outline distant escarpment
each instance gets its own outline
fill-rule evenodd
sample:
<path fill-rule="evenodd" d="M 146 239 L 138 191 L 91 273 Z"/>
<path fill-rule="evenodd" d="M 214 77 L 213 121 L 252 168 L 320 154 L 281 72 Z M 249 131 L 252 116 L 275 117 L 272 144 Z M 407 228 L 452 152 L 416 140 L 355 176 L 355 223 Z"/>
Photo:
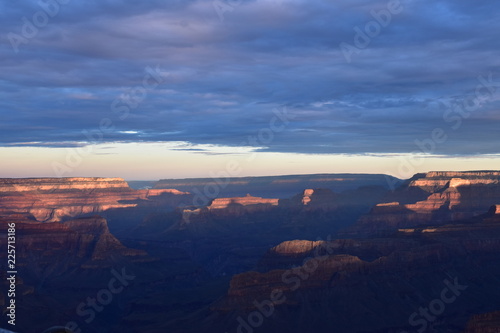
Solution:
<path fill-rule="evenodd" d="M 117 178 L 34 178 L 32 179 L 0 179 L 0 214 L 21 213 L 30 213 L 37 221 L 46 222 L 53 222 L 73 217 L 98 213 L 111 209 L 136 207 L 140 204 L 144 205 L 167 205 L 172 201 L 172 197 L 186 197 L 190 194 L 171 189 L 153 190 L 132 190 L 123 179 Z"/>
<path fill-rule="evenodd" d="M 360 218 L 355 227 L 349 231 L 355 233 L 363 233 L 380 232 L 394 230 L 398 228 L 420 225 L 445 223 L 449 221 L 455 221 L 482 214 L 490 207 L 500 202 L 500 171 L 472 171 L 470 172 L 431 172 L 424 174 L 417 174 L 398 189 L 386 196 L 385 203 L 380 203 L 373 208 L 370 213 Z"/>
<path fill-rule="evenodd" d="M 317 174 L 274 176 L 252 177 L 232 177 L 228 174 L 217 178 L 170 179 L 159 180 L 153 187 L 157 189 L 174 188 L 184 191 L 188 191 L 201 197 L 205 197 L 214 198 L 208 194 L 215 188 L 217 189 L 218 197 L 241 197 L 249 193 L 255 196 L 262 197 L 286 199 L 305 189 L 312 188 L 323 188 L 339 192 L 354 190 L 363 186 L 373 186 L 388 189 L 389 183 L 398 183 L 401 181 L 391 176 L 376 174 Z"/>

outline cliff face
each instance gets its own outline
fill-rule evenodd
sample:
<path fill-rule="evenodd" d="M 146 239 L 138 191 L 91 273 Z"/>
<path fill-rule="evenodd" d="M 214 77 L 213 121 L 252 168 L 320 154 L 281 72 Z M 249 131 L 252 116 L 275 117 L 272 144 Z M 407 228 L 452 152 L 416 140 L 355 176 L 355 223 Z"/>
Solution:
<path fill-rule="evenodd" d="M 125 246 L 110 233 L 106 220 L 98 216 L 70 220 L 62 222 L 36 222 L 30 214 L 18 214 L 0 216 L 0 239 L 7 239 L 8 223 L 15 223 L 16 235 L 16 256 L 17 282 L 16 293 L 17 317 L 28 319 L 16 322 L 16 331 L 21 332 L 42 332 L 48 328 L 57 324 L 62 326 L 71 321 L 77 322 L 81 332 L 115 332 L 112 327 L 134 308 L 139 318 L 143 319 L 144 308 L 153 309 L 158 307 L 157 299 L 165 300 L 174 299 L 175 306 L 187 308 L 193 306 L 190 298 L 178 300 L 176 292 L 208 279 L 208 275 L 182 250 L 165 248 L 156 251 L 158 255 L 152 255 L 143 250 L 135 249 Z M 100 317 L 97 313 L 95 321 L 86 321 L 87 317 L 77 314 L 77 309 L 89 299 L 99 297 L 106 291 L 112 291 L 114 300 L 106 303 L 105 315 Z M 2 279 L 0 295 L 0 304 L 5 304 L 7 297 L 4 286 L 7 260 L 7 250 L 0 252 L 0 275 Z M 161 314 L 156 318 L 165 318 L 165 308 L 160 305 Z M 134 327 L 141 327 L 143 321 L 137 320 Z M 121 291 L 115 292 L 110 283 Z M 129 327 L 117 331 L 128 332 Z M 146 249 L 154 250 L 154 244 Z M 164 255 L 166 259 L 160 258 L 159 255 Z"/>
<path fill-rule="evenodd" d="M 59 221 L 66 217 L 73 217 L 84 214 L 92 214 L 102 212 L 114 208 L 125 208 L 136 207 L 139 201 L 155 201 L 159 204 L 164 204 L 164 194 L 179 195 L 189 195 L 187 193 L 169 189 L 157 190 L 132 190 L 123 179 L 117 178 L 38 178 L 36 179 L 0 179 L 0 213 L 28 213 L 33 215 L 37 221 L 50 222 Z"/>
<path fill-rule="evenodd" d="M 491 184 L 499 184 L 500 172 L 496 171 L 470 171 L 468 172 L 432 172 L 417 174 L 409 180 L 408 188 L 415 187 L 430 193 L 436 192 L 446 187 L 457 187 L 465 185 L 477 185 L 482 184 L 486 185 Z"/>
<path fill-rule="evenodd" d="M 404 185 L 386 197 L 387 203 L 379 204 L 372 209 L 370 213 L 360 218 L 354 230 L 363 233 L 394 229 L 409 226 L 460 220 L 484 213 L 489 207 L 500 202 L 500 172 L 494 171 L 481 171 L 479 172 L 432 172 L 425 174 L 417 174 Z"/>
<path fill-rule="evenodd" d="M 293 197 L 290 201 L 291 205 L 305 210 L 312 210 L 316 209 L 331 210 L 338 208 L 337 199 L 339 195 L 328 189 L 306 189 L 300 194 Z"/>
<path fill-rule="evenodd" d="M 0 225 L 4 226 L 8 223 L 12 222 L 16 223 L 16 255 L 19 265 L 33 269 L 33 265 L 39 266 L 52 265 L 57 258 L 71 258 L 72 263 L 95 262 L 104 260 L 113 254 L 125 256 L 138 257 L 147 255 L 143 251 L 126 248 L 110 233 L 105 219 L 98 216 L 67 221 L 62 223 L 58 222 L 43 223 L 25 219 L 21 214 L 16 215 L 0 217 Z M 5 226 L 2 230 L 7 230 Z"/>
<path fill-rule="evenodd" d="M 262 212 L 270 211 L 277 207 L 279 203 L 279 199 L 270 199 L 252 196 L 248 194 L 244 197 L 217 198 L 212 201 L 211 204 L 205 207 L 197 208 L 193 207 L 179 210 L 182 216 L 179 226 L 183 228 L 188 225 L 197 224 L 207 224 L 215 218 L 238 218 L 249 215 Z"/>
<path fill-rule="evenodd" d="M 34 178 L 12 179 L 0 179 L 0 192 L 20 192 L 43 191 L 68 190 L 86 190 L 105 189 L 116 188 L 114 189 L 130 190 L 128 185 L 122 178 L 108 178 L 91 177 L 87 178 Z"/>
<path fill-rule="evenodd" d="M 189 224 L 206 224 L 214 218 L 248 218 L 247 223 L 252 220 L 258 221 L 252 215 L 258 213 L 268 213 L 268 217 L 275 216 L 277 221 L 283 218 L 283 212 L 287 211 L 295 217 L 294 220 L 301 214 L 305 216 L 314 211 L 318 213 L 333 213 L 342 205 L 338 201 L 339 195 L 328 189 L 306 189 L 289 199 L 266 198 L 256 197 L 248 194 L 244 197 L 218 198 L 214 199 L 208 207 L 182 209 L 182 219 L 181 226 L 185 226 Z M 291 219 L 287 219 L 284 223 L 289 223 Z M 307 223 L 311 224 L 315 221 L 308 221 Z M 314 220 L 311 216 L 308 220 Z"/>
<path fill-rule="evenodd" d="M 98 216 L 67 221 L 63 223 L 58 222 L 46 223 L 33 221 L 28 214 L 13 214 L 0 217 L 0 239 L 7 239 L 8 224 L 15 223 L 16 236 L 16 269 L 18 273 L 18 311 L 25 315 L 31 311 L 30 307 L 25 305 L 23 301 L 27 299 L 26 303 L 36 307 L 44 305 L 37 292 L 46 288 L 56 288 L 55 298 L 66 298 L 72 300 L 72 293 L 71 288 L 91 288 L 102 283 L 102 277 L 113 265 L 113 260 L 119 259 L 139 264 L 152 262 L 144 251 L 126 247 L 110 233 L 105 219 Z M 3 251 L 0 255 L 0 270 L 6 273 L 7 251 Z M 60 304 L 51 303 L 56 309 L 50 311 L 61 311 L 60 306 L 64 306 L 64 302 Z M 6 295 L 0 294 L 0 303 L 5 302 Z"/>
<path fill-rule="evenodd" d="M 209 207 L 210 210 L 216 209 L 220 209 L 227 208 L 231 204 L 237 204 L 245 206 L 261 204 L 268 205 L 274 205 L 272 206 L 278 205 L 279 199 L 266 199 L 259 197 L 254 197 L 249 194 L 245 197 L 223 198 L 218 198 L 214 200 Z"/>

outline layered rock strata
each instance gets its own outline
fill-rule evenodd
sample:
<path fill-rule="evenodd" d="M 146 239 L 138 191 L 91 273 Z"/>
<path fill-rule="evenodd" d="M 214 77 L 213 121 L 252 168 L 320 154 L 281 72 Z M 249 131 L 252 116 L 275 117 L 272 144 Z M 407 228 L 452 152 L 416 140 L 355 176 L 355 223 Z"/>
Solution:
<path fill-rule="evenodd" d="M 483 213 L 491 206 L 500 202 L 500 171 L 474 171 L 472 172 L 431 172 L 424 174 L 417 174 L 404 185 L 389 195 L 388 194 L 386 203 L 377 204 L 368 215 L 361 217 L 353 231 L 367 233 L 388 230 L 417 225 L 443 223 L 472 217 Z"/>
<path fill-rule="evenodd" d="M 0 179 L 0 214 L 21 213 L 31 213 L 37 221 L 48 222 L 60 221 L 65 218 L 88 214 L 93 214 L 116 208 L 125 208 L 136 207 L 139 201 L 158 201 L 160 205 L 165 194 L 178 195 L 188 195 L 188 193 L 170 189 L 136 190 L 131 189 L 123 179 L 117 178 L 38 178 L 34 179 Z"/>

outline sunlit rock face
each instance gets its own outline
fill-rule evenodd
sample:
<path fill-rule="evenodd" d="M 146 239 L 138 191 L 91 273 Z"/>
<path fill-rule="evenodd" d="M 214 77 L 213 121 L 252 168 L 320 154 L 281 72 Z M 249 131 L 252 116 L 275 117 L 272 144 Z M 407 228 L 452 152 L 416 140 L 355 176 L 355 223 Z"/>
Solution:
<path fill-rule="evenodd" d="M 410 180 L 409 187 L 418 187 L 429 192 L 435 192 L 449 185 L 451 187 L 456 187 L 464 185 L 487 184 L 498 184 L 500 181 L 500 172 L 496 171 L 471 171 L 469 172 L 430 172 L 416 175 Z"/>
<path fill-rule="evenodd" d="M 290 199 L 282 202 L 282 204 L 291 208 L 299 209 L 308 211 L 309 210 L 315 210 L 319 209 L 326 210 L 332 210 L 338 208 L 339 204 L 338 200 L 339 196 L 338 194 L 329 189 L 316 188 L 314 189 L 306 189 L 301 193 L 296 195 Z"/>
<path fill-rule="evenodd" d="M 196 222 L 207 222 L 212 217 L 240 217 L 244 215 L 260 212 L 265 212 L 277 207 L 279 203 L 279 199 L 255 197 L 248 194 L 244 197 L 218 198 L 213 200 L 209 206 L 198 208 L 191 207 L 182 210 L 182 225 L 190 224 Z"/>
<path fill-rule="evenodd" d="M 93 177 L 89 178 L 35 178 L 13 179 L 0 179 L 0 192 L 21 192 L 44 191 L 69 190 L 85 190 L 108 189 L 112 188 L 126 190 L 130 190 L 128 185 L 122 178 L 104 178 Z"/>
<path fill-rule="evenodd" d="M 277 206 L 280 199 L 267 199 L 259 197 L 255 197 L 248 194 L 248 195 L 244 197 L 222 198 L 218 198 L 213 200 L 211 204 L 208 208 L 210 210 L 225 209 L 233 205 L 249 206 L 258 205 L 262 205 Z"/>
<path fill-rule="evenodd" d="M 210 216 L 214 217 L 239 217 L 253 213 L 274 211 L 278 208 L 288 209 L 305 212 L 314 210 L 333 211 L 339 207 L 339 203 L 336 201 L 339 195 L 328 189 L 307 189 L 289 199 L 267 198 L 258 197 L 248 194 L 243 197 L 238 197 L 216 198 L 207 207 L 189 207 L 182 210 L 183 224 L 190 224 L 194 222 L 207 222 Z"/>
<path fill-rule="evenodd" d="M 306 189 L 304 192 L 302 200 L 302 202 L 304 205 L 308 205 L 311 201 L 311 197 L 314 193 L 314 190 L 312 189 Z"/>
<path fill-rule="evenodd" d="M 187 195 L 187 193 L 171 189 L 135 190 L 131 189 L 123 179 L 119 178 L 35 178 L 31 179 L 0 179 L 0 213 L 31 213 L 37 221 L 50 222 L 60 221 L 66 217 L 73 217 L 85 214 L 92 214 L 102 212 L 114 208 L 128 208 L 137 206 L 137 201 L 156 200 L 163 198 L 163 194 L 182 195 Z"/>
<path fill-rule="evenodd" d="M 477 172 L 431 172 L 423 174 L 417 174 L 404 185 L 386 197 L 388 202 L 376 205 L 370 213 L 360 218 L 355 228 L 353 228 L 354 232 L 375 232 L 430 223 L 444 223 L 450 221 L 454 221 L 482 214 L 492 206 L 500 202 L 500 171 L 479 171 Z"/>

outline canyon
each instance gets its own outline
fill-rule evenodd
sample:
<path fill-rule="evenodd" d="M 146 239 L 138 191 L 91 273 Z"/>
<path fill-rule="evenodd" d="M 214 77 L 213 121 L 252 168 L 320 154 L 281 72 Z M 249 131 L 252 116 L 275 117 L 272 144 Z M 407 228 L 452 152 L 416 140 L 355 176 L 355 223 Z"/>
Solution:
<path fill-rule="evenodd" d="M 285 332 L 289 331 L 320 332 L 331 330 L 343 332 L 397 332 L 417 330 L 425 325 L 425 329 L 441 327 L 463 327 L 470 318 L 470 313 L 498 308 L 499 289 L 497 253 L 500 249 L 500 214 L 484 213 L 479 220 L 465 220 L 460 223 L 428 228 L 401 229 L 390 237 L 352 240 L 309 241 L 301 240 L 285 242 L 269 250 L 261 262 L 261 271 L 251 271 L 234 276 L 225 298 L 213 304 L 211 309 L 220 315 L 212 324 L 216 327 L 236 331 L 244 326 L 241 321 L 234 321 L 231 327 L 222 326 L 229 318 L 244 318 L 250 322 L 251 314 L 273 310 L 273 320 L 264 320 L 258 327 L 260 332 Z M 443 285 L 443 281 L 457 281 L 465 289 L 456 301 L 446 306 L 446 313 L 437 321 L 412 325 L 408 318 L 426 302 L 433 302 Z M 467 332 L 491 332 L 483 328 L 484 315 L 472 318 Z M 272 301 L 274 295 L 279 295 L 279 301 Z M 495 321 L 487 317 L 489 326 Z"/>
<path fill-rule="evenodd" d="M 390 333 L 412 332 L 422 328 L 461 333 L 498 332 L 499 266 L 497 255 L 500 250 L 500 171 L 475 171 L 471 172 L 429 172 L 401 181 L 376 175 L 313 175 L 234 178 L 214 197 L 203 203 L 195 198 L 212 179 L 184 180 L 164 180 L 151 184 L 150 188 L 134 189 L 122 178 L 74 178 L 0 179 L 0 237 L 5 238 L 8 223 L 16 223 L 17 241 L 19 317 L 24 319 L 20 331 L 39 332 L 51 326 L 74 322 L 84 331 L 101 332 L 251 332 L 320 332 L 324 331 Z M 75 311 L 87 297 L 98 294 L 115 274 L 123 270 L 135 278 L 90 324 Z M 466 287 L 434 320 L 410 320 L 414 312 L 436 301 L 444 287 L 455 282 Z M 5 252 L 0 254 L 2 273 L 6 262 Z M 4 287 L 0 292 L 0 304 L 5 304 Z M 392 190 L 387 184 L 401 184 Z"/>

